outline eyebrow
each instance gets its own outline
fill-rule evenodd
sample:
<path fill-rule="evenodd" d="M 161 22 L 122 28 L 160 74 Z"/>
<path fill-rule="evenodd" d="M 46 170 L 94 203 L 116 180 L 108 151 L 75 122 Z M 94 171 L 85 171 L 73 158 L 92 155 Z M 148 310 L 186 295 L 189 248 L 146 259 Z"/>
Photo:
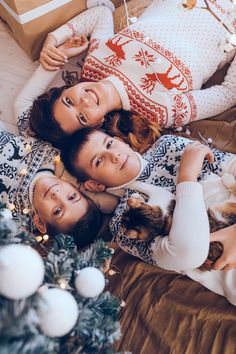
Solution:
<path fill-rule="evenodd" d="M 92 167 L 93 162 L 97 156 L 97 154 L 95 154 L 91 160 L 90 163 L 90 167 Z M 108 139 L 111 137 L 107 136 L 106 136 L 103 141 L 102 145 L 105 145 L 107 140 Z"/>

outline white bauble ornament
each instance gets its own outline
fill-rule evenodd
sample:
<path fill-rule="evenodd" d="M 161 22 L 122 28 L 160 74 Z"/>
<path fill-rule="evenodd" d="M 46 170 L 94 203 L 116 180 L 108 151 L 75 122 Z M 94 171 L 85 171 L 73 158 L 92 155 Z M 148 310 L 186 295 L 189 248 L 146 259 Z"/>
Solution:
<path fill-rule="evenodd" d="M 29 246 L 24 245 L 20 244 L 12 244 L 2 247 L 0 250 L 0 294 L 8 298 L 15 300 L 26 298 L 36 292 L 36 291 L 42 283 L 44 278 L 44 265 L 42 259 L 38 253 L 34 249 Z"/>
<path fill-rule="evenodd" d="M 79 294 L 84 297 L 87 298 L 98 296 L 103 290 L 105 286 L 105 278 L 103 273 L 98 269 L 94 267 L 87 267 L 79 271 L 75 281 L 75 286 Z"/>
<path fill-rule="evenodd" d="M 76 323 L 78 316 L 78 307 L 76 302 L 73 296 L 67 291 L 62 289 L 54 288 L 49 289 L 45 287 L 40 293 L 43 299 L 43 303 L 41 305 L 39 310 L 40 326 L 41 329 L 44 334 L 50 337 L 57 337 L 64 336 L 72 330 Z"/>

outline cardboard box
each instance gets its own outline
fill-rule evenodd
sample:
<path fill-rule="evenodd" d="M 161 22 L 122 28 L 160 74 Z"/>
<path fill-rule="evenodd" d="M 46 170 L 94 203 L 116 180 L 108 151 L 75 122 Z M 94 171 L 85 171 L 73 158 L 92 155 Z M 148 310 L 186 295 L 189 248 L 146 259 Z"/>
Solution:
<path fill-rule="evenodd" d="M 45 39 L 48 33 L 86 9 L 86 0 L 0 0 L 0 19 L 4 25 L 32 60 L 37 60 Z"/>

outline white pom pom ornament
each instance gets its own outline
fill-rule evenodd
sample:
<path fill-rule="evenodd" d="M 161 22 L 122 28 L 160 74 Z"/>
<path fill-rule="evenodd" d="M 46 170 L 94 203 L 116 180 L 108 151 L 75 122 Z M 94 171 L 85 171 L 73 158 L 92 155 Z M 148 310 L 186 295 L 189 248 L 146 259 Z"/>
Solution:
<path fill-rule="evenodd" d="M 75 281 L 75 286 L 79 294 L 84 297 L 87 298 L 98 296 L 103 290 L 105 286 L 105 279 L 103 273 L 98 269 L 94 267 L 87 267 L 79 271 Z"/>
<path fill-rule="evenodd" d="M 24 245 L 20 244 L 11 244 L 0 249 L 0 294 L 10 299 L 16 300 L 25 298 L 33 294 L 39 287 L 42 284 L 44 276 L 44 265 L 42 260 L 40 256 L 34 249 L 29 246 Z"/>
<path fill-rule="evenodd" d="M 76 323 L 78 316 L 78 307 L 76 302 L 74 298 L 68 291 L 61 289 L 54 288 L 50 289 L 44 287 L 40 292 L 40 293 L 44 301 L 39 309 L 40 327 L 44 334 L 50 337 L 57 337 L 64 336 L 72 330 Z"/>

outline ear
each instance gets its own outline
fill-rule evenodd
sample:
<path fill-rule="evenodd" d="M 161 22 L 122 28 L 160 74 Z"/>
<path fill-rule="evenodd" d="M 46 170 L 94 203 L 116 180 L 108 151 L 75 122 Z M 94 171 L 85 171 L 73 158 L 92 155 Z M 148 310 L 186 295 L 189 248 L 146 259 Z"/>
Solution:
<path fill-rule="evenodd" d="M 47 228 L 45 222 L 40 218 L 38 214 L 35 214 L 33 218 L 35 226 L 36 226 L 39 231 L 43 234 L 47 232 Z"/>
<path fill-rule="evenodd" d="M 85 188 L 90 191 L 97 192 L 103 192 L 105 189 L 105 185 L 104 185 L 99 182 L 95 180 L 90 179 L 85 182 L 84 183 Z"/>

